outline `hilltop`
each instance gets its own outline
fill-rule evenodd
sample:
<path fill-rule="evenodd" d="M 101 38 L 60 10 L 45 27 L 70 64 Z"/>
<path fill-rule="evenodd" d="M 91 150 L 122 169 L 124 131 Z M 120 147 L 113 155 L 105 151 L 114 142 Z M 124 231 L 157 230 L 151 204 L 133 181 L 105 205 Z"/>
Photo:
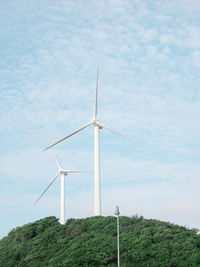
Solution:
<path fill-rule="evenodd" d="M 14 229 L 5 237 L 0 242 L 0 267 L 34 267 L 49 266 L 53 267 L 60 266 L 93 266 L 97 267 L 106 266 L 112 267 L 117 266 L 116 221 L 116 217 L 92 217 L 84 219 L 68 219 L 65 225 L 60 225 L 56 217 L 48 217 Z M 200 266 L 200 236 L 196 234 L 196 229 L 190 230 L 186 228 L 166 222 L 162 222 L 157 220 L 145 219 L 142 217 L 134 216 L 132 217 L 120 217 L 120 231 L 121 267 L 131 267 L 136 266 L 140 267 L 145 266 L 155 267 L 168 266 L 174 267 L 195 266 Z"/>

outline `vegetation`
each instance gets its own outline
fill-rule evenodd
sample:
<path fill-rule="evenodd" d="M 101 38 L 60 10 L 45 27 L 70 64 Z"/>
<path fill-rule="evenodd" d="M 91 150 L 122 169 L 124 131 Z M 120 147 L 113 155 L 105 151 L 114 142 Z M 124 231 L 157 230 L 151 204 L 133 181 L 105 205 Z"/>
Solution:
<path fill-rule="evenodd" d="M 60 225 L 57 218 L 53 217 L 49 217 L 27 224 L 22 227 L 18 227 L 13 230 L 5 237 L 0 242 L 0 267 L 23 267 L 27 266 L 36 267 L 50 266 L 54 267 L 61 266 L 93 266 L 97 267 L 106 266 L 112 267 L 117 266 L 116 221 L 116 217 L 94 217 L 83 219 L 69 219 L 65 225 Z M 148 220 L 141 217 L 135 216 L 131 218 L 127 217 L 120 217 L 120 235 L 121 267 L 148 266 L 153 267 L 162 267 L 166 266 L 177 267 L 183 267 L 187 266 L 192 267 L 200 266 L 200 235 L 197 234 L 195 229 L 191 230 L 165 222 L 154 220 Z"/>

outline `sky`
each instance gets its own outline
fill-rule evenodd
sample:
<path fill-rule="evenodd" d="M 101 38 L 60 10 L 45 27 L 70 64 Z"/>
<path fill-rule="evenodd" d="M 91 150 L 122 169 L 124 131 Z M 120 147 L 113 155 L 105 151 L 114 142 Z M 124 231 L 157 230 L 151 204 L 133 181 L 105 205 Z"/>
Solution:
<path fill-rule="evenodd" d="M 6 1 L 0 0 L 0 7 L 0 179 L 0 211 L 1 225 L 0 238 L 8 234 L 11 229 L 47 216 L 55 216 L 59 218 L 60 208 L 60 180 L 59 177 L 36 205 L 35 201 L 58 171 L 53 150 L 41 151 L 46 147 L 90 121 L 93 115 L 97 65 L 99 69 L 99 98 L 98 119 L 109 127 L 134 140 L 138 145 L 132 144 L 118 136 L 103 129 L 100 131 L 101 157 L 102 210 L 104 216 L 114 215 L 115 207 L 119 204 L 121 215 L 127 216 L 140 215 L 149 218 L 166 221 L 192 228 L 200 228 L 200 126 L 199 122 L 200 112 L 200 75 L 200 0 L 171 0 L 167 1 L 155 0 L 120 0 L 82 1 L 18 0 Z M 93 216 L 94 177 L 92 173 L 68 175 L 66 179 L 66 218 L 81 218 Z M 55 147 L 63 168 L 93 171 L 93 128 L 89 127 L 81 132 Z"/>

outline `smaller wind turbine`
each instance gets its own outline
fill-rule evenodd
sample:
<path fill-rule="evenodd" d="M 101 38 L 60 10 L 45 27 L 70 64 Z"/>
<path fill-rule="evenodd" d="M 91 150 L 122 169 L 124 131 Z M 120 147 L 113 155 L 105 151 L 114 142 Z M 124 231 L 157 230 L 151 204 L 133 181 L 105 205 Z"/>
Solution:
<path fill-rule="evenodd" d="M 58 167 L 58 172 L 51 182 L 50 183 L 43 192 L 37 199 L 35 202 L 35 205 L 46 192 L 56 179 L 60 174 L 61 176 L 61 194 L 60 205 L 61 203 L 60 212 L 60 223 L 64 225 L 65 223 L 65 176 L 69 174 L 70 173 L 88 173 L 87 171 L 73 170 L 66 170 L 62 169 L 58 158 L 56 153 L 54 150 L 56 160 Z"/>

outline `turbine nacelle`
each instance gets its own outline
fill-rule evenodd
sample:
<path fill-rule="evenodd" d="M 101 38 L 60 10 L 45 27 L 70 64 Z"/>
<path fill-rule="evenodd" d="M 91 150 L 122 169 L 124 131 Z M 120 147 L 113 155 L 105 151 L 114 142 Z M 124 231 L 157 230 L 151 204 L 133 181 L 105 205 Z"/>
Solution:
<path fill-rule="evenodd" d="M 63 175 L 67 176 L 68 174 L 68 172 L 61 169 L 59 172 L 62 176 Z"/>
<path fill-rule="evenodd" d="M 93 126 L 97 126 L 101 129 L 102 129 L 100 121 L 96 119 L 92 119 L 92 121 L 91 122 Z"/>

